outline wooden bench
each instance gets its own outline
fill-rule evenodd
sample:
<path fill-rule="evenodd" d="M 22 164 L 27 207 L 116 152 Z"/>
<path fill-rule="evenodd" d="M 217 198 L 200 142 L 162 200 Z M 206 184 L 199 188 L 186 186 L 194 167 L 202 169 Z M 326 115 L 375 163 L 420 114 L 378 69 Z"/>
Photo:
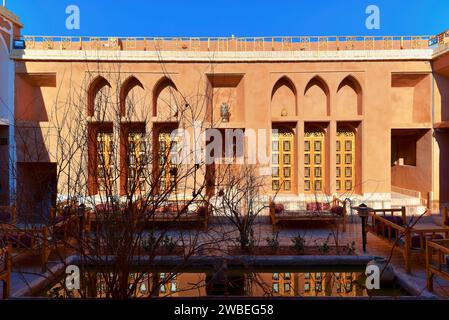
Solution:
<path fill-rule="evenodd" d="M 426 248 L 426 269 L 427 289 L 431 292 L 433 292 L 434 288 L 433 284 L 434 276 L 438 276 L 448 281 L 449 281 L 449 240 L 447 239 L 445 240 L 439 240 L 427 241 Z"/>
<path fill-rule="evenodd" d="M 207 230 L 210 216 L 212 212 L 211 206 L 207 200 L 168 200 L 163 202 L 156 207 L 149 202 L 140 201 L 136 202 L 134 211 L 136 212 L 136 220 L 140 222 L 149 228 L 161 224 L 172 226 L 181 226 L 187 224 L 199 224 L 205 230 Z M 124 208 L 115 208 L 98 210 L 98 204 L 96 208 L 91 210 L 87 209 L 85 223 L 85 232 L 90 232 L 99 226 L 105 223 L 109 220 L 113 220 L 115 217 L 108 217 L 108 212 L 112 213 L 114 211 L 119 212 L 125 210 Z M 197 210 L 190 210 L 191 206 L 196 206 Z M 204 212 L 197 212 L 201 207 L 206 209 L 200 209 Z"/>
<path fill-rule="evenodd" d="M 208 228 L 209 219 L 212 213 L 212 209 L 208 200 L 170 200 L 168 201 L 164 201 L 163 205 L 156 209 L 149 206 L 149 210 L 147 210 L 146 222 L 148 225 L 165 224 L 172 226 L 178 226 L 186 224 L 198 224 L 206 231 Z M 192 210 L 190 207 L 196 207 Z"/>
<path fill-rule="evenodd" d="M 3 283 L 3 292 L 2 299 L 6 299 L 9 297 L 10 293 L 11 283 L 12 259 L 12 248 L 9 246 L 4 248 L 0 248 L 0 282 Z"/>
<path fill-rule="evenodd" d="M 298 221 L 303 222 L 319 221 L 320 222 L 328 222 L 342 225 L 342 231 L 346 233 L 347 212 L 346 201 L 342 201 L 336 198 L 329 204 L 330 210 L 317 210 L 313 211 L 309 210 L 283 210 L 283 212 L 276 212 L 276 205 L 270 197 L 269 204 L 270 219 L 273 227 L 273 232 L 276 232 L 278 224 L 285 221 L 286 222 Z M 336 208 L 340 208 L 340 213 L 338 213 L 332 209 Z"/>
<path fill-rule="evenodd" d="M 41 266 L 45 269 L 49 257 L 53 248 L 55 248 L 61 243 L 65 244 L 68 240 L 73 228 L 74 219 L 72 218 L 58 221 L 57 212 L 55 209 L 51 209 L 48 222 L 40 223 L 22 223 L 17 221 L 17 212 L 15 206 L 0 207 L 0 212 L 9 212 L 9 219 L 4 219 L 0 220 L 0 233 L 2 240 L 6 240 L 9 245 L 18 249 L 25 249 L 24 254 L 29 250 L 31 253 L 39 255 Z M 59 238 L 59 233 L 60 231 L 63 235 Z"/>
<path fill-rule="evenodd" d="M 426 242 L 430 239 L 434 239 L 438 237 L 449 237 L 449 227 L 422 227 L 418 225 L 408 226 L 405 206 L 400 208 L 386 209 L 377 209 L 371 211 L 367 224 L 367 230 L 375 235 L 388 241 L 393 246 L 402 253 L 404 260 L 406 272 L 411 274 L 412 266 L 412 258 L 414 255 L 421 256 L 425 256 Z M 397 223 L 401 221 L 403 223 Z"/>

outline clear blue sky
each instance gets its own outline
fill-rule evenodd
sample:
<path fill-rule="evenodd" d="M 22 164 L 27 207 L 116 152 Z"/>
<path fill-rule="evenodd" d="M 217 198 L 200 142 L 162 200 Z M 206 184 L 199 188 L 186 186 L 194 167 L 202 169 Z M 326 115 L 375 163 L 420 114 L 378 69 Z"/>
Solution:
<path fill-rule="evenodd" d="M 206 1 L 192 0 L 129 0 L 125 1 L 113 0 L 7 0 L 7 7 L 18 15 L 25 26 L 22 34 L 31 35 L 80 35 L 103 36 L 232 36 L 268 36 L 291 35 L 414 35 L 435 34 L 449 28 L 449 0 L 271 0 L 210 0 Z M 64 10 L 71 4 L 78 5 L 81 12 L 81 30 L 67 30 L 65 26 L 66 15 Z M 380 7 L 381 25 L 380 30 L 368 30 L 365 26 L 366 15 L 365 8 L 372 4 Z"/>

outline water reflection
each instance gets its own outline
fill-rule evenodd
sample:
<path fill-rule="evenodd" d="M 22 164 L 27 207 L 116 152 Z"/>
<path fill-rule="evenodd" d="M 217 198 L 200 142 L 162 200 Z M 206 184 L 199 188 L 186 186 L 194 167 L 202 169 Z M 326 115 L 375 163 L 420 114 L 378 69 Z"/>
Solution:
<path fill-rule="evenodd" d="M 222 296 L 279 297 L 365 297 L 374 295 L 395 296 L 403 296 L 407 294 L 397 286 L 393 285 L 380 291 L 368 291 L 365 287 L 365 276 L 361 272 L 273 272 L 249 272 L 229 271 L 222 273 L 201 272 L 197 273 L 132 273 L 129 277 L 129 296 L 137 298 L 162 297 L 189 297 Z M 109 298 L 112 292 L 119 281 L 114 274 L 85 272 L 82 277 L 82 290 L 69 292 L 65 288 L 64 281 L 54 284 L 45 292 L 45 296 L 55 298 L 79 298 L 86 297 Z"/>

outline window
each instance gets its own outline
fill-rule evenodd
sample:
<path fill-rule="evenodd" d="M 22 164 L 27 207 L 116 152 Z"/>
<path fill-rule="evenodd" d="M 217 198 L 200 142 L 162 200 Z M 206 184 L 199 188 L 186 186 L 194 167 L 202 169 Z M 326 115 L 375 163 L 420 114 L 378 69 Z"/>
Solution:
<path fill-rule="evenodd" d="M 146 153 L 146 145 L 143 133 L 130 133 L 128 136 L 127 161 L 128 165 L 128 171 L 127 184 L 128 192 L 133 192 L 138 191 L 145 192 L 145 169 L 147 164 Z"/>
<path fill-rule="evenodd" d="M 294 134 L 291 130 L 284 128 L 274 129 L 272 135 L 272 191 L 278 191 L 291 192 L 293 187 L 294 165 Z"/>
<path fill-rule="evenodd" d="M 350 129 L 342 129 L 337 130 L 336 153 L 336 190 L 340 192 L 349 192 L 354 190 L 355 184 L 355 158 L 356 154 L 355 139 L 355 133 Z"/>
<path fill-rule="evenodd" d="M 113 136 L 112 132 L 98 132 L 97 137 L 97 179 L 99 190 L 104 192 L 105 191 L 111 192 L 113 185 L 113 172 L 114 166 L 113 162 L 114 152 L 114 147 Z"/>
<path fill-rule="evenodd" d="M 158 138 L 158 150 L 159 172 L 159 185 L 160 191 L 166 191 L 171 189 L 171 187 L 173 191 L 176 191 L 177 167 L 177 142 L 171 138 L 171 131 L 165 130 L 160 132 Z"/>
<path fill-rule="evenodd" d="M 324 191 L 325 171 L 325 135 L 323 131 L 317 128 L 315 129 L 310 129 L 305 132 L 304 151 L 304 187 L 306 192 Z"/>

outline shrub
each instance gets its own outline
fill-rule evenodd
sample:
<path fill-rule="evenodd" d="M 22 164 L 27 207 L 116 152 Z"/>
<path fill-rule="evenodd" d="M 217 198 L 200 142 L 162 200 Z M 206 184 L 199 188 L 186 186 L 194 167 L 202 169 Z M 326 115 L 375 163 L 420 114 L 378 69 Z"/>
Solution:
<path fill-rule="evenodd" d="M 296 252 L 301 253 L 303 253 L 305 250 L 305 239 L 300 235 L 297 236 L 293 238 L 292 239 L 293 246 Z"/>

